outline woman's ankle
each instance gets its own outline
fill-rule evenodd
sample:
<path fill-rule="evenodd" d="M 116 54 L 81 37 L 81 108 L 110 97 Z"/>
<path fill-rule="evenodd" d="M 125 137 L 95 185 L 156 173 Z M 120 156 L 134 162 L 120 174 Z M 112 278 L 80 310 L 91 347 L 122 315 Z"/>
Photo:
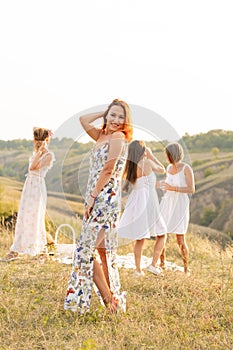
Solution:
<path fill-rule="evenodd" d="M 19 253 L 18 252 L 10 251 L 7 253 L 7 256 L 15 256 L 15 257 L 19 255 Z"/>
<path fill-rule="evenodd" d="M 141 268 L 136 266 L 135 268 L 135 272 L 136 271 L 140 273 L 142 272 Z"/>

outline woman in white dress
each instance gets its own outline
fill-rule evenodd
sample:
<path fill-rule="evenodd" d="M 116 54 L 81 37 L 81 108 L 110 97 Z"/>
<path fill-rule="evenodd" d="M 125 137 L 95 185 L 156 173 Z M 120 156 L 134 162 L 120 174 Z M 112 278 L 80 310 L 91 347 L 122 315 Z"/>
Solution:
<path fill-rule="evenodd" d="M 49 169 L 52 167 L 54 159 L 54 154 L 48 150 L 48 144 L 52 134 L 51 130 L 40 128 L 33 128 L 34 142 L 34 151 L 32 156 L 29 160 L 28 172 L 26 175 L 26 180 L 22 191 L 15 230 L 14 240 L 9 252 L 6 256 L 5 260 L 9 261 L 14 260 L 18 257 L 19 253 L 26 254 L 34 256 L 40 253 L 45 249 L 46 243 L 46 236 L 45 219 L 47 196 L 45 177 Z"/>
<path fill-rule="evenodd" d="M 156 265 L 165 243 L 167 230 L 163 219 L 160 214 L 158 197 L 156 191 L 156 177 L 155 172 L 164 174 L 165 168 L 152 153 L 150 149 L 145 146 L 144 142 L 136 140 L 129 145 L 128 155 L 125 172 L 126 176 L 126 188 L 128 184 L 132 184 L 132 190 L 128 198 L 125 209 L 121 217 L 118 227 L 118 233 L 119 237 L 136 241 L 134 247 L 134 255 L 136 268 L 134 273 L 136 277 L 145 275 L 140 266 L 143 245 L 145 240 L 153 236 L 156 237 L 156 242 L 154 248 L 154 254 L 152 263 L 147 270 L 157 275 L 161 273 L 161 269 Z"/>
<path fill-rule="evenodd" d="M 188 264 L 189 250 L 185 238 L 189 222 L 190 198 L 190 194 L 195 193 L 195 184 L 193 171 L 191 166 L 182 161 L 183 157 L 183 147 L 178 143 L 170 143 L 165 148 L 165 153 L 167 160 L 169 163 L 166 170 L 166 179 L 163 185 L 164 192 L 166 191 L 160 203 L 161 213 L 163 216 L 167 226 L 167 233 L 171 233 L 176 234 L 177 242 L 181 252 L 184 265 L 184 273 L 189 274 Z M 165 259 L 165 247 L 160 258 L 162 264 L 164 263 Z"/>

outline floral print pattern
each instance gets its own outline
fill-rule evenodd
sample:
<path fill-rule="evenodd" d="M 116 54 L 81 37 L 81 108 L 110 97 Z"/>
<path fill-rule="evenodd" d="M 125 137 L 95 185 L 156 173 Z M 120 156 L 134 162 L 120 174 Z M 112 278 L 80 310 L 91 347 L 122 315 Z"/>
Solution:
<path fill-rule="evenodd" d="M 45 218 L 47 198 L 47 193 L 45 181 L 45 178 L 48 171 L 52 166 L 55 159 L 54 155 L 51 151 L 52 159 L 49 166 L 44 167 L 38 170 L 30 171 L 29 168 L 35 157 L 35 152 L 29 160 L 28 172 L 26 175 L 26 180 L 22 191 L 16 224 L 14 241 L 9 251 L 12 251 L 29 255 L 34 256 L 42 252 L 46 245 L 46 239 Z"/>
<path fill-rule="evenodd" d="M 115 168 L 109 181 L 105 186 L 97 197 L 88 220 L 86 220 L 84 216 L 81 234 L 76 248 L 74 254 L 72 270 L 67 290 L 64 306 L 65 310 L 77 311 L 81 313 L 89 311 L 90 307 L 93 285 L 93 267 L 94 259 L 97 258 L 95 251 L 95 245 L 98 234 L 103 227 L 104 233 L 107 263 L 108 268 L 111 292 L 119 301 L 119 307 L 125 311 L 126 300 L 125 293 L 120 291 L 120 284 L 118 270 L 114 262 L 116 257 L 117 239 L 116 225 L 119 219 L 121 207 L 121 180 L 126 158 L 126 145 L 116 163 Z M 90 172 L 87 187 L 86 194 L 85 207 L 90 194 L 94 188 L 100 173 L 107 160 L 109 147 L 109 143 L 101 145 L 96 151 L 93 147 L 90 158 Z M 95 286 L 98 296 L 102 299 L 99 292 Z"/>

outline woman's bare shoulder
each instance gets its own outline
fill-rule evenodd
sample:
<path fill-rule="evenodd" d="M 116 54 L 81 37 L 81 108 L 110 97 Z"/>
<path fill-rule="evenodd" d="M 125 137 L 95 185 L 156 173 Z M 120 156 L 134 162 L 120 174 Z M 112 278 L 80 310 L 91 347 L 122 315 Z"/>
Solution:
<path fill-rule="evenodd" d="M 154 165 L 154 164 L 153 160 L 147 158 L 145 161 L 145 165 L 147 165 L 149 167 L 153 167 Z"/>
<path fill-rule="evenodd" d="M 192 165 L 187 164 L 189 163 L 184 163 L 183 161 L 183 168 L 186 173 L 186 171 L 189 172 L 193 172 L 193 170 L 191 166 Z"/>
<path fill-rule="evenodd" d="M 125 134 L 121 131 L 117 131 L 112 134 L 112 139 L 116 140 L 115 139 L 125 140 Z"/>

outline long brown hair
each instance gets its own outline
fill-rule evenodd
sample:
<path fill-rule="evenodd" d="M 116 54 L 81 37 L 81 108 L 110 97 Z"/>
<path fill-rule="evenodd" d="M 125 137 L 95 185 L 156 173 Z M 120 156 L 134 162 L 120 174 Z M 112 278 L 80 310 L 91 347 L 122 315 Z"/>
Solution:
<path fill-rule="evenodd" d="M 129 105 L 124 101 L 119 99 L 114 99 L 108 107 L 103 116 L 104 120 L 103 127 L 102 125 L 102 130 L 105 130 L 107 122 L 106 117 L 111 107 L 117 105 L 115 106 L 120 106 L 123 108 L 125 117 L 125 121 L 122 132 L 125 134 L 125 137 L 127 141 L 131 141 L 132 139 L 133 130 L 131 116 Z"/>
<path fill-rule="evenodd" d="M 36 150 L 38 150 L 40 147 L 43 141 L 46 141 L 48 144 L 51 135 L 52 133 L 50 129 L 47 129 L 38 127 L 34 127 L 33 130 L 33 135 L 35 143 L 34 145 Z"/>
<path fill-rule="evenodd" d="M 127 182 L 131 182 L 129 183 L 133 184 L 136 182 L 137 176 L 137 167 L 138 163 L 141 159 L 146 149 L 145 144 L 143 141 L 135 140 L 129 144 L 128 150 L 128 154 L 124 173 Z"/>
<path fill-rule="evenodd" d="M 183 159 L 183 150 L 182 146 L 178 143 L 174 142 L 176 143 L 170 143 L 165 147 L 165 151 L 168 158 L 169 162 L 173 164 L 177 162 L 178 162 Z"/>

